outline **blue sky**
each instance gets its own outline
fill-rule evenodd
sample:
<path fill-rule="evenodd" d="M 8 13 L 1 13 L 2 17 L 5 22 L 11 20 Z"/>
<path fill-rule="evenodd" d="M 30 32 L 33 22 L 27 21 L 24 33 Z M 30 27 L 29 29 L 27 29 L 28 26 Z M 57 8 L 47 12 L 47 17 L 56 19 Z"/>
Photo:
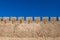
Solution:
<path fill-rule="evenodd" d="M 33 16 L 31 17 L 36 16 L 42 16 L 40 17 L 45 16 L 57 16 L 55 17 L 60 16 L 60 0 L 0 0 L 0 16 L 18 16 L 16 17 L 21 16 L 25 16 L 23 17 L 29 16 Z"/>

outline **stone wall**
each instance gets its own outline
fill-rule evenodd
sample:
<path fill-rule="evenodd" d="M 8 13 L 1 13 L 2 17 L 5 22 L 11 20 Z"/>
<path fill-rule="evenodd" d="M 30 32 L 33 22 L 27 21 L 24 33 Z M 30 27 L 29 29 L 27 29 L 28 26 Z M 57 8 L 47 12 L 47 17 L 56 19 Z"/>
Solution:
<path fill-rule="evenodd" d="M 24 17 L 18 17 L 18 20 L 16 20 L 16 17 L 10 17 L 12 18 L 6 17 L 2 17 L 4 18 L 0 17 L 0 36 L 2 36 L 5 37 L 3 36 L 8 37 L 21 37 L 19 38 L 23 37 L 21 38 L 27 37 L 31 37 L 35 38 L 40 37 L 60 37 L 60 17 L 58 17 L 58 21 L 57 22 L 56 17 L 51 17 L 49 22 L 48 18 L 49 19 L 48 17 L 43 17 L 41 22 L 40 17 L 36 17 L 35 16 L 34 21 L 33 21 L 32 17 L 27 17 L 25 22 Z"/>

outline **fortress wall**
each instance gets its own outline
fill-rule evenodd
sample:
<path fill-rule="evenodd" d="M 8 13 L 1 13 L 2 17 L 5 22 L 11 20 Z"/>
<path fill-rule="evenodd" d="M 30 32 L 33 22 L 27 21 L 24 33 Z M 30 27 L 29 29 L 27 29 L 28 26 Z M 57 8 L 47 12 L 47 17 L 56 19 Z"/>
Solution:
<path fill-rule="evenodd" d="M 40 21 L 43 22 L 47 21 L 45 22 L 49 21 L 50 22 L 53 23 L 54 20 L 54 22 L 57 21 L 56 17 L 50 17 L 50 21 L 49 20 L 49 17 L 42 17 L 42 21 L 40 17 L 36 17 L 35 15 L 34 20 L 34 21 L 33 20 L 32 18 L 33 17 L 26 17 L 26 23 L 28 23 L 29 19 L 31 23 L 33 21 L 33 22 L 41 22 Z M 24 17 L 18 17 L 18 21 L 16 17 L 0 17 L 0 21 L 9 22 L 7 21 L 12 21 L 13 24 L 16 20 L 17 21 L 20 23 L 22 20 L 24 23 L 24 20 L 25 22 Z M 58 21 L 60 21 L 60 17 L 58 17 Z"/>
<path fill-rule="evenodd" d="M 26 17 L 26 21 L 25 22 L 24 17 L 18 17 L 18 21 L 16 17 L 0 17 L 0 36 L 4 36 L 13 37 L 59 37 L 60 35 L 60 26 L 59 22 L 56 21 L 56 17 L 50 17 L 50 21 L 49 22 L 49 17 L 42 17 L 42 21 L 39 20 L 41 20 L 40 17 L 34 17 L 34 21 L 31 20 L 33 20 L 32 17 Z M 60 17 L 58 17 L 58 21 L 60 21 Z"/>

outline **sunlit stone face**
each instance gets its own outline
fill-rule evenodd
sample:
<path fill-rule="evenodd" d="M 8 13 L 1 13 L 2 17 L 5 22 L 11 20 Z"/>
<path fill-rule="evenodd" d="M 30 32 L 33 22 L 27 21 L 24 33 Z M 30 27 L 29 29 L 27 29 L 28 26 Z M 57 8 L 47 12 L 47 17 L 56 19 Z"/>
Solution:
<path fill-rule="evenodd" d="M 4 21 L 3 20 L 1 16 L 0 18 L 0 22 Z"/>
<path fill-rule="evenodd" d="M 5 23 L 9 23 L 9 17 L 3 17 L 4 24 Z"/>
<path fill-rule="evenodd" d="M 60 22 L 60 17 L 58 17 L 58 21 Z"/>
<path fill-rule="evenodd" d="M 56 21 L 56 17 L 51 17 L 50 20 L 51 23 L 55 23 Z"/>
<path fill-rule="evenodd" d="M 32 23 L 32 17 L 26 17 L 26 23 L 29 23 L 27 24 Z"/>
<path fill-rule="evenodd" d="M 40 23 L 40 17 L 34 17 L 34 22 L 36 23 Z"/>
<path fill-rule="evenodd" d="M 12 24 L 16 22 L 16 17 L 11 17 L 11 20 Z"/>
<path fill-rule="evenodd" d="M 19 17 L 18 20 L 19 23 L 23 23 L 24 21 L 24 17 Z"/>
<path fill-rule="evenodd" d="M 43 17 L 42 19 L 43 23 L 49 22 L 48 21 L 48 17 Z"/>

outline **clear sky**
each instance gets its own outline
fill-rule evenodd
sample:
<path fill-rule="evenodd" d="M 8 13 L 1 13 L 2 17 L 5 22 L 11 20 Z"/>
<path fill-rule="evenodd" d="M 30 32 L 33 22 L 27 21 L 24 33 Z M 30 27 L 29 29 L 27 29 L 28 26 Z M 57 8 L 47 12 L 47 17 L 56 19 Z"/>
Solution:
<path fill-rule="evenodd" d="M 0 0 L 0 16 L 25 16 L 23 17 L 28 16 L 57 16 L 55 17 L 60 16 L 60 0 Z"/>

